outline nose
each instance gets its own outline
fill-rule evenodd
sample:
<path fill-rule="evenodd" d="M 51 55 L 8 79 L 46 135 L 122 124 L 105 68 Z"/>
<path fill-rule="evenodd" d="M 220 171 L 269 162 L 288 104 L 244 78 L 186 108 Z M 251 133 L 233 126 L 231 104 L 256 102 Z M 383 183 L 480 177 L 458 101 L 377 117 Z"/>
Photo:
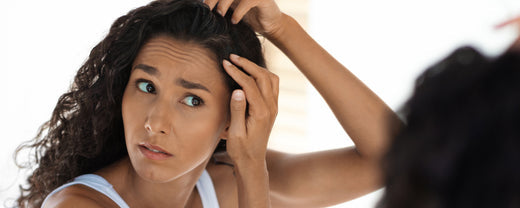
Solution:
<path fill-rule="evenodd" d="M 170 134 L 172 129 L 170 115 L 171 117 L 170 107 L 167 102 L 158 102 L 150 108 L 144 126 L 147 132 L 154 134 L 159 134 L 168 135 Z"/>

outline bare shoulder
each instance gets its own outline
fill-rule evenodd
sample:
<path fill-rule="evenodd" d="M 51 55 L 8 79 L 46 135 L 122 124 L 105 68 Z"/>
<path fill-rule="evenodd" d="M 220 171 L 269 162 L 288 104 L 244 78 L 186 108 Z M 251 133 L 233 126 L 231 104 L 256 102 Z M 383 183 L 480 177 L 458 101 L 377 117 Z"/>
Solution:
<path fill-rule="evenodd" d="M 87 207 L 91 208 L 102 207 L 119 207 L 113 201 L 104 195 L 86 186 L 82 185 L 74 185 L 66 188 L 56 193 L 49 198 L 46 203 L 44 208 L 57 207 L 57 208 L 64 207 L 73 207 L 82 208 Z"/>

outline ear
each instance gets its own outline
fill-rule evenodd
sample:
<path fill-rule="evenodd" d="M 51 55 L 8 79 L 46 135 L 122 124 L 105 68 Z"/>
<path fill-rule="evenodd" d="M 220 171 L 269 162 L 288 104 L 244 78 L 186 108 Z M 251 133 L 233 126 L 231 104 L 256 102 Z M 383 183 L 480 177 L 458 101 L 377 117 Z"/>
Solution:
<path fill-rule="evenodd" d="M 229 127 L 230 125 L 229 120 L 226 124 L 226 125 L 224 129 L 219 136 L 219 138 L 223 140 L 227 140 L 229 136 Z"/>
<path fill-rule="evenodd" d="M 221 133 L 220 132 L 219 138 L 223 140 L 227 140 L 229 137 L 229 130 L 231 123 L 231 115 L 229 111 L 228 110 L 227 116 L 224 122 L 225 122 L 224 127 L 224 128 Z"/>

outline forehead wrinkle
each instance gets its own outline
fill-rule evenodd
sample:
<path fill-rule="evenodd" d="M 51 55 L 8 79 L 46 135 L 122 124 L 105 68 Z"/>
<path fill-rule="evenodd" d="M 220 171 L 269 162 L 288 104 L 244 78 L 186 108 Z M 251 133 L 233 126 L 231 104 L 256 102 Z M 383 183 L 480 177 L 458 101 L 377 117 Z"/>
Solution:
<path fill-rule="evenodd" d="M 178 59 L 180 60 L 192 62 L 195 60 L 195 64 L 197 62 L 205 61 L 216 65 L 217 64 L 213 57 L 209 57 L 213 54 L 209 50 L 190 44 L 184 44 L 188 47 L 180 47 L 176 44 L 171 43 L 171 41 L 161 40 L 156 40 L 147 44 L 148 52 L 155 52 L 164 53 L 170 56 L 170 58 Z"/>
<path fill-rule="evenodd" d="M 200 68 L 205 68 L 213 70 L 218 71 L 218 68 L 213 60 L 205 58 L 201 58 L 205 56 L 181 56 L 176 53 L 170 53 L 166 51 L 163 49 L 149 49 L 145 52 L 149 55 L 146 56 L 164 57 L 164 58 L 172 60 L 175 65 L 194 66 Z"/>
<path fill-rule="evenodd" d="M 187 62 L 189 62 L 191 61 L 190 56 L 186 55 L 179 54 L 171 51 L 167 48 L 162 46 L 157 46 L 162 48 L 158 48 L 148 49 L 147 52 L 151 55 L 158 56 L 162 56 L 175 60 L 179 60 Z"/>
<path fill-rule="evenodd" d="M 156 38 L 151 41 L 150 46 L 157 46 L 161 47 L 178 54 L 182 56 L 191 57 L 194 55 L 198 58 L 206 59 L 206 61 L 211 62 L 215 61 L 216 62 L 214 57 L 215 55 L 208 49 L 202 47 L 198 45 L 179 41 L 169 40 L 168 39 L 164 40 L 161 38 Z M 160 43 L 167 45 L 165 46 L 161 46 Z M 189 50 L 185 49 L 189 47 Z M 153 43 L 153 42 L 157 42 L 158 43 Z"/>
<path fill-rule="evenodd" d="M 180 48 L 177 44 L 173 44 L 169 41 L 157 40 L 157 43 L 153 43 L 149 45 L 152 46 L 154 46 L 164 48 L 169 51 L 171 51 L 177 53 L 182 56 L 188 56 L 191 54 L 187 52 L 186 51 L 186 50 L 181 47 Z"/>

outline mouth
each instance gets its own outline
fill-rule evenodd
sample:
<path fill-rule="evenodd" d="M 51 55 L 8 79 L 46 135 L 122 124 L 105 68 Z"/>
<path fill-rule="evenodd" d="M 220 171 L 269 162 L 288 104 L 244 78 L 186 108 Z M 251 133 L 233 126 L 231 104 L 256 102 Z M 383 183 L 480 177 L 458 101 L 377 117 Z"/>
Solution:
<path fill-rule="evenodd" d="M 169 158 L 173 156 L 172 154 L 161 148 L 157 146 L 152 145 L 147 143 L 143 143 L 138 145 L 141 152 L 144 156 L 150 159 L 155 160 L 161 160 Z"/>

